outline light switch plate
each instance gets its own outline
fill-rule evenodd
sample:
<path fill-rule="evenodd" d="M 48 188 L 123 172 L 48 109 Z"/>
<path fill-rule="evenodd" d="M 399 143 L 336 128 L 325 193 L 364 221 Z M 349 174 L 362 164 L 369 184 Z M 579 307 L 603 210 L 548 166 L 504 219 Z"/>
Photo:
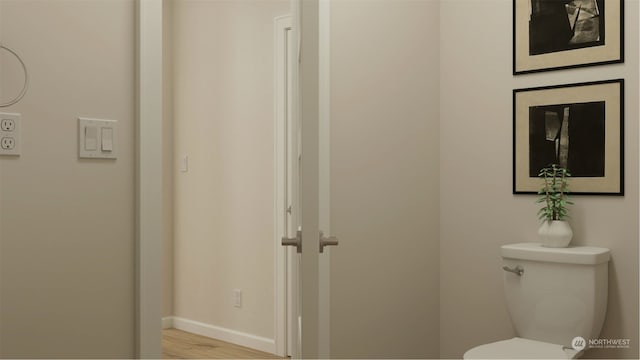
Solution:
<path fill-rule="evenodd" d="M 118 141 L 117 120 L 106 120 L 87 118 L 79 118 L 78 126 L 79 140 L 78 148 L 80 158 L 107 159 L 117 159 Z"/>
<path fill-rule="evenodd" d="M 188 172 L 188 156 L 185 155 L 180 158 L 180 171 L 183 172 Z"/>
<path fill-rule="evenodd" d="M 21 114 L 13 113 L 0 113 L 0 155 L 5 156 L 19 156 L 21 152 Z"/>

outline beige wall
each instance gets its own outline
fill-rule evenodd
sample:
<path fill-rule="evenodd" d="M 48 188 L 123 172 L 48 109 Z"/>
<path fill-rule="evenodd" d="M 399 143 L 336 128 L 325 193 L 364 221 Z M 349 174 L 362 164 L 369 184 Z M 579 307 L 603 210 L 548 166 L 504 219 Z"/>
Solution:
<path fill-rule="evenodd" d="M 135 49 L 134 0 L 1 0 L 0 40 L 21 53 L 28 67 L 31 81 L 29 91 L 21 102 L 3 111 L 22 113 L 22 156 L 17 158 L 0 157 L 0 357 L 95 358 L 100 357 L 131 358 L 134 354 L 134 91 Z M 119 120 L 119 156 L 117 160 L 78 160 L 78 116 Z M 7 93 L 19 87 L 21 78 L 4 62 L 2 89 Z"/>
<path fill-rule="evenodd" d="M 286 14 L 289 8 L 289 1 L 183 1 L 174 2 L 174 66 L 175 162 L 185 155 L 189 156 L 189 173 L 175 172 L 174 315 L 208 324 L 272 339 L 274 335 L 274 289 L 275 275 L 274 252 L 274 96 L 273 29 L 275 17 Z M 232 301 L 232 289 L 241 289 L 243 293 L 243 308 L 234 308 Z"/>
<path fill-rule="evenodd" d="M 331 2 L 331 231 L 340 238 L 340 244 L 331 254 L 331 357 L 344 358 L 437 358 L 439 342 L 439 158 L 439 1 L 399 1 L 377 0 L 366 1 L 336 0 Z"/>
<path fill-rule="evenodd" d="M 511 76 L 512 13 L 511 0 L 478 1 L 474 0 L 441 2 L 441 83 L 440 121 L 441 157 L 440 172 L 441 180 L 440 299 L 441 309 L 440 330 L 441 336 L 440 349 L 442 357 L 461 357 L 466 350 L 479 344 L 511 337 L 515 335 L 509 319 L 503 294 L 499 249 L 502 244 L 537 240 L 537 229 L 535 196 L 511 195 L 512 124 L 511 91 L 517 88 L 619 78 L 626 78 L 625 167 L 626 195 L 622 197 L 575 196 L 571 222 L 575 233 L 573 244 L 609 247 L 613 253 L 610 265 L 608 311 L 601 338 L 631 338 L 630 349 L 593 351 L 586 356 L 604 358 L 638 358 L 638 66 L 638 1 L 626 1 L 626 58 L 624 64 L 552 72 L 533 75 Z"/>

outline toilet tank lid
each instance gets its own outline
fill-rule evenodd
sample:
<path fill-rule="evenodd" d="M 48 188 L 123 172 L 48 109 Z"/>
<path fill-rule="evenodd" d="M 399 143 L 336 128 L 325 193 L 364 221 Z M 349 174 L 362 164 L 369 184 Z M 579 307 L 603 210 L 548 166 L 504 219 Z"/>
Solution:
<path fill-rule="evenodd" d="M 609 261 L 610 257 L 610 250 L 606 248 L 583 246 L 579 246 L 563 248 L 555 248 L 545 247 L 538 243 L 519 243 L 504 245 L 501 248 L 501 253 L 503 258 L 549 262 L 594 265 Z"/>

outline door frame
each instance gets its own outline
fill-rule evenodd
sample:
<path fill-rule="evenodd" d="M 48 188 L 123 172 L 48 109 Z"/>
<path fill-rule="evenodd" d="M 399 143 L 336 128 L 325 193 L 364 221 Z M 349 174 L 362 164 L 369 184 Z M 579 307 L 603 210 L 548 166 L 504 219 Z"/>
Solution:
<path fill-rule="evenodd" d="M 166 0 L 135 0 L 136 26 L 136 178 L 136 196 L 135 201 L 136 215 L 135 268 L 135 349 L 134 354 L 136 358 L 162 358 L 161 334 L 163 271 L 162 265 L 163 253 L 162 239 L 166 236 L 162 227 L 164 202 L 162 198 L 163 172 L 163 83 L 163 6 Z M 321 181 L 320 193 L 326 200 L 321 211 L 325 215 L 320 219 L 329 233 L 328 216 L 329 124 L 328 120 L 329 114 L 329 0 L 320 0 L 321 15 L 319 20 L 325 32 L 320 35 L 321 70 L 322 86 L 320 92 L 321 130 L 320 166 L 327 177 Z M 329 316 L 323 317 L 325 319 L 318 330 L 321 353 L 329 355 Z M 276 320 L 276 344 L 282 341 L 282 325 L 278 326 L 279 316 Z M 325 277 L 320 282 L 328 289 L 329 279 Z M 328 266 L 328 256 L 326 252 L 323 262 Z M 322 295 L 328 300 L 328 290 Z M 291 12 L 298 12 L 295 5 Z M 293 4 L 302 0 L 292 0 Z M 322 308 L 323 313 L 329 308 Z M 329 304 L 327 300 L 320 303 Z M 317 296 L 313 301 L 317 303 Z"/>
<path fill-rule="evenodd" d="M 163 202 L 162 198 L 163 168 L 162 148 L 163 128 L 163 0 L 136 0 L 136 118 L 136 195 L 135 294 L 135 358 L 161 358 L 162 354 L 161 338 L 162 294 L 163 273 L 162 264 L 163 249 L 162 244 L 164 236 L 162 222 Z"/>

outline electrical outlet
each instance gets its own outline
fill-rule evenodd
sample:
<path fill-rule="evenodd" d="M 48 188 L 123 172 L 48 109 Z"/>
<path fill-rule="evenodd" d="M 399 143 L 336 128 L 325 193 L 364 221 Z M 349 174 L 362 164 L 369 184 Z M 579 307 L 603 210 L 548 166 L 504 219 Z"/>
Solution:
<path fill-rule="evenodd" d="M 243 307 L 242 306 L 242 291 L 239 289 L 234 289 L 233 292 L 233 303 L 234 307 L 239 308 Z"/>
<path fill-rule="evenodd" d="M 15 147 L 15 139 L 12 137 L 3 137 L 1 140 L 0 145 L 1 143 L 1 148 L 5 150 L 13 150 Z"/>
<path fill-rule="evenodd" d="M 21 149 L 21 115 L 14 113 L 0 113 L 0 155 L 19 156 Z"/>
<path fill-rule="evenodd" d="M 15 123 L 14 119 L 8 118 L 10 119 L 5 119 L 3 118 L 0 124 L 0 128 L 4 131 L 9 132 L 11 132 L 15 130 Z"/>

